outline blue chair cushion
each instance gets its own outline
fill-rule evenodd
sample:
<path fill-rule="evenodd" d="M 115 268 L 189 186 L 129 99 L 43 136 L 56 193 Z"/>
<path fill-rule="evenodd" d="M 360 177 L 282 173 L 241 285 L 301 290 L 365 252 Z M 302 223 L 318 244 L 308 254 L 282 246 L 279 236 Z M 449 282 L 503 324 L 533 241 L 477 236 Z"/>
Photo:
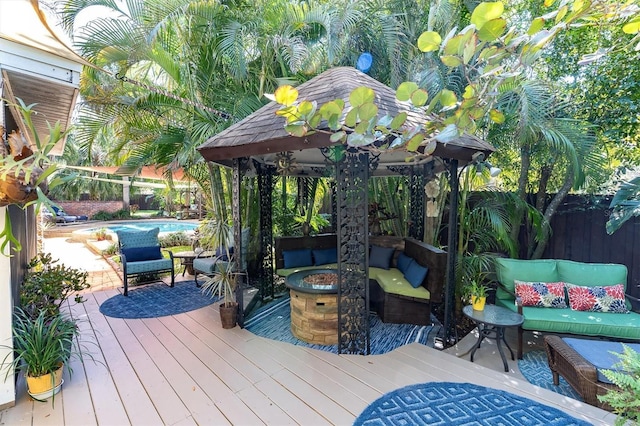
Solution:
<path fill-rule="evenodd" d="M 216 249 L 215 257 L 217 257 L 222 261 L 228 261 L 229 259 L 227 253 L 227 249 L 225 247 L 221 246 Z M 228 251 L 228 255 L 233 256 L 234 251 L 234 247 L 230 247 Z"/>
<path fill-rule="evenodd" d="M 404 274 L 404 278 L 415 288 L 419 288 L 426 277 L 428 272 L 428 268 L 421 265 L 414 261 L 409 265 L 407 270 Z"/>
<path fill-rule="evenodd" d="M 391 262 L 395 249 L 395 248 L 384 247 L 376 246 L 375 245 L 371 247 L 370 253 L 370 257 L 369 266 L 374 267 L 380 268 L 388 270 L 391 266 Z"/>
<path fill-rule="evenodd" d="M 147 247 L 142 247 L 122 248 L 121 251 L 125 256 L 127 262 L 135 262 L 162 259 L 161 250 L 159 246 L 151 246 Z"/>
<path fill-rule="evenodd" d="M 284 265 L 285 268 L 291 268 L 305 266 L 313 266 L 312 253 L 312 249 L 300 249 L 296 250 L 283 251 Z"/>
<path fill-rule="evenodd" d="M 119 242 L 120 248 L 147 247 L 158 245 L 158 240 L 159 228 L 153 228 L 145 231 L 126 231 L 120 230 L 116 231 Z"/>
<path fill-rule="evenodd" d="M 398 257 L 397 260 L 397 269 L 398 269 L 404 274 L 407 270 L 411 263 L 414 262 L 414 259 L 407 255 L 403 252 L 401 252 Z"/>
<path fill-rule="evenodd" d="M 596 367 L 598 380 L 604 383 L 613 383 L 602 374 L 602 370 L 609 370 L 620 371 L 620 367 L 614 364 L 620 363 L 620 358 L 613 353 L 623 353 L 622 344 L 618 342 L 573 338 L 561 338 L 587 361 Z M 627 343 L 625 344 L 636 352 L 640 352 L 640 344 Z"/>
<path fill-rule="evenodd" d="M 323 265 L 337 263 L 337 248 L 328 248 L 326 249 L 316 249 L 312 250 L 313 257 L 314 259 L 315 265 Z"/>

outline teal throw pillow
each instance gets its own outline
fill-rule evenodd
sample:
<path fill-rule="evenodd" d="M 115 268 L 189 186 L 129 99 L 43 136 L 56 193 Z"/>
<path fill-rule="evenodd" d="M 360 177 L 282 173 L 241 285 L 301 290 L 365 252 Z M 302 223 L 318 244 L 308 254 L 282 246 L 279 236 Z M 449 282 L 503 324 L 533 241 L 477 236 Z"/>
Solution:
<path fill-rule="evenodd" d="M 401 252 L 398 257 L 397 260 L 397 269 L 398 269 L 404 274 L 407 270 L 411 263 L 414 262 L 414 259 L 403 252 Z"/>
<path fill-rule="evenodd" d="M 311 249 L 300 249 L 296 250 L 283 251 L 284 264 L 284 268 L 290 268 L 308 266 L 313 266 L 312 253 Z"/>
<path fill-rule="evenodd" d="M 391 265 L 391 261 L 395 250 L 394 248 L 382 247 L 373 245 L 370 251 L 370 256 L 369 267 L 375 267 L 380 268 L 388 270 Z"/>
<path fill-rule="evenodd" d="M 316 249 L 312 250 L 315 265 L 323 265 L 337 263 L 337 248 L 328 248 L 326 249 Z"/>
<path fill-rule="evenodd" d="M 149 247 L 141 247 L 125 248 L 121 249 L 121 253 L 125 256 L 127 262 L 133 262 L 154 260 L 163 259 L 161 252 L 160 246 L 151 246 Z"/>
<path fill-rule="evenodd" d="M 421 265 L 414 261 L 414 262 L 410 264 L 407 270 L 404 274 L 404 278 L 415 288 L 420 287 L 426 277 L 428 272 L 428 268 Z"/>

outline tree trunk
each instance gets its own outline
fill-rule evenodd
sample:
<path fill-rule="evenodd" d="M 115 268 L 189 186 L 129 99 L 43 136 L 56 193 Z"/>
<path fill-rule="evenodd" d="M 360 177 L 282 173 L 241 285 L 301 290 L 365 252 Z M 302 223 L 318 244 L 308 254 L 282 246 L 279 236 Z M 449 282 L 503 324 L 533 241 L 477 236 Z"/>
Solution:
<path fill-rule="evenodd" d="M 520 149 L 521 159 L 521 164 L 520 173 L 518 181 L 518 188 L 517 195 L 525 204 L 527 191 L 526 190 L 529 172 L 531 165 L 531 155 L 528 144 L 524 144 Z M 517 243 L 519 240 L 519 236 L 522 223 L 525 216 L 524 211 L 521 210 L 519 206 L 516 206 L 512 223 L 513 225 L 510 235 L 511 240 Z"/>
<path fill-rule="evenodd" d="M 554 196 L 551 200 L 544 213 L 544 218 L 543 235 L 532 254 L 531 259 L 539 259 L 544 252 L 550 236 L 550 226 L 551 220 L 560 204 L 568 194 L 574 182 L 574 173 L 572 167 L 568 167 L 563 185 L 559 191 Z"/>

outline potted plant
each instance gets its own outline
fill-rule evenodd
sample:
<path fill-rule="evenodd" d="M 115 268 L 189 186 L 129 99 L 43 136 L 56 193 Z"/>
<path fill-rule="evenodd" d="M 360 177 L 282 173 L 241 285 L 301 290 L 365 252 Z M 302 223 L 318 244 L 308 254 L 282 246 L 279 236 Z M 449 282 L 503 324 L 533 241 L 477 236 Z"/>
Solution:
<path fill-rule="evenodd" d="M 39 253 L 29 263 L 20 291 L 20 305 L 25 313 L 31 318 L 35 318 L 43 311 L 52 317 L 59 314 L 61 306 L 69 297 L 73 296 L 77 304 L 85 301 L 79 292 L 89 288 L 88 273 L 83 271 L 60 264 L 47 253 Z"/>
<path fill-rule="evenodd" d="M 14 315 L 13 328 L 13 352 L 8 353 L 1 363 L 7 370 L 5 379 L 14 371 L 19 371 L 24 373 L 29 394 L 36 400 L 45 400 L 58 392 L 62 384 L 62 370 L 74 353 L 74 337 L 79 333 L 75 322 L 59 313 L 52 315 L 43 310 L 34 318 L 21 308 L 16 308 Z M 11 353 L 15 356 L 11 362 L 6 362 Z"/>
<path fill-rule="evenodd" d="M 233 243 L 233 230 L 230 225 L 221 221 L 210 221 L 207 225 L 206 229 L 201 238 L 204 240 L 205 245 L 212 248 L 218 247 L 217 251 L 219 260 L 216 263 L 216 269 L 209 278 L 202 286 L 202 292 L 211 295 L 211 297 L 217 296 L 222 302 L 219 306 L 220 315 L 223 328 L 234 328 L 237 322 L 238 304 L 235 299 L 235 291 L 239 274 L 235 269 L 232 251 Z"/>
<path fill-rule="evenodd" d="M 468 299 L 472 305 L 473 310 L 480 311 L 484 310 L 484 308 L 488 291 L 488 287 L 473 279 L 467 288 Z"/>

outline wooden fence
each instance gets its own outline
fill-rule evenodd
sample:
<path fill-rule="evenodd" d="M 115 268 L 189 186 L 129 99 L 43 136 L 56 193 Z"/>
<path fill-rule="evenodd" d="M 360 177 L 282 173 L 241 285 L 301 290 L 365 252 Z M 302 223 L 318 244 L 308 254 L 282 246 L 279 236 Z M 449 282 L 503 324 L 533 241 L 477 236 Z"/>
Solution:
<path fill-rule="evenodd" d="M 602 263 L 618 263 L 626 265 L 628 270 L 627 292 L 636 297 L 640 297 L 640 218 L 631 219 L 612 235 L 607 234 L 605 226 L 609 214 L 608 203 L 607 199 L 595 200 L 577 196 L 569 197 L 551 221 L 553 233 L 542 258 L 568 259 L 576 261 Z"/>

